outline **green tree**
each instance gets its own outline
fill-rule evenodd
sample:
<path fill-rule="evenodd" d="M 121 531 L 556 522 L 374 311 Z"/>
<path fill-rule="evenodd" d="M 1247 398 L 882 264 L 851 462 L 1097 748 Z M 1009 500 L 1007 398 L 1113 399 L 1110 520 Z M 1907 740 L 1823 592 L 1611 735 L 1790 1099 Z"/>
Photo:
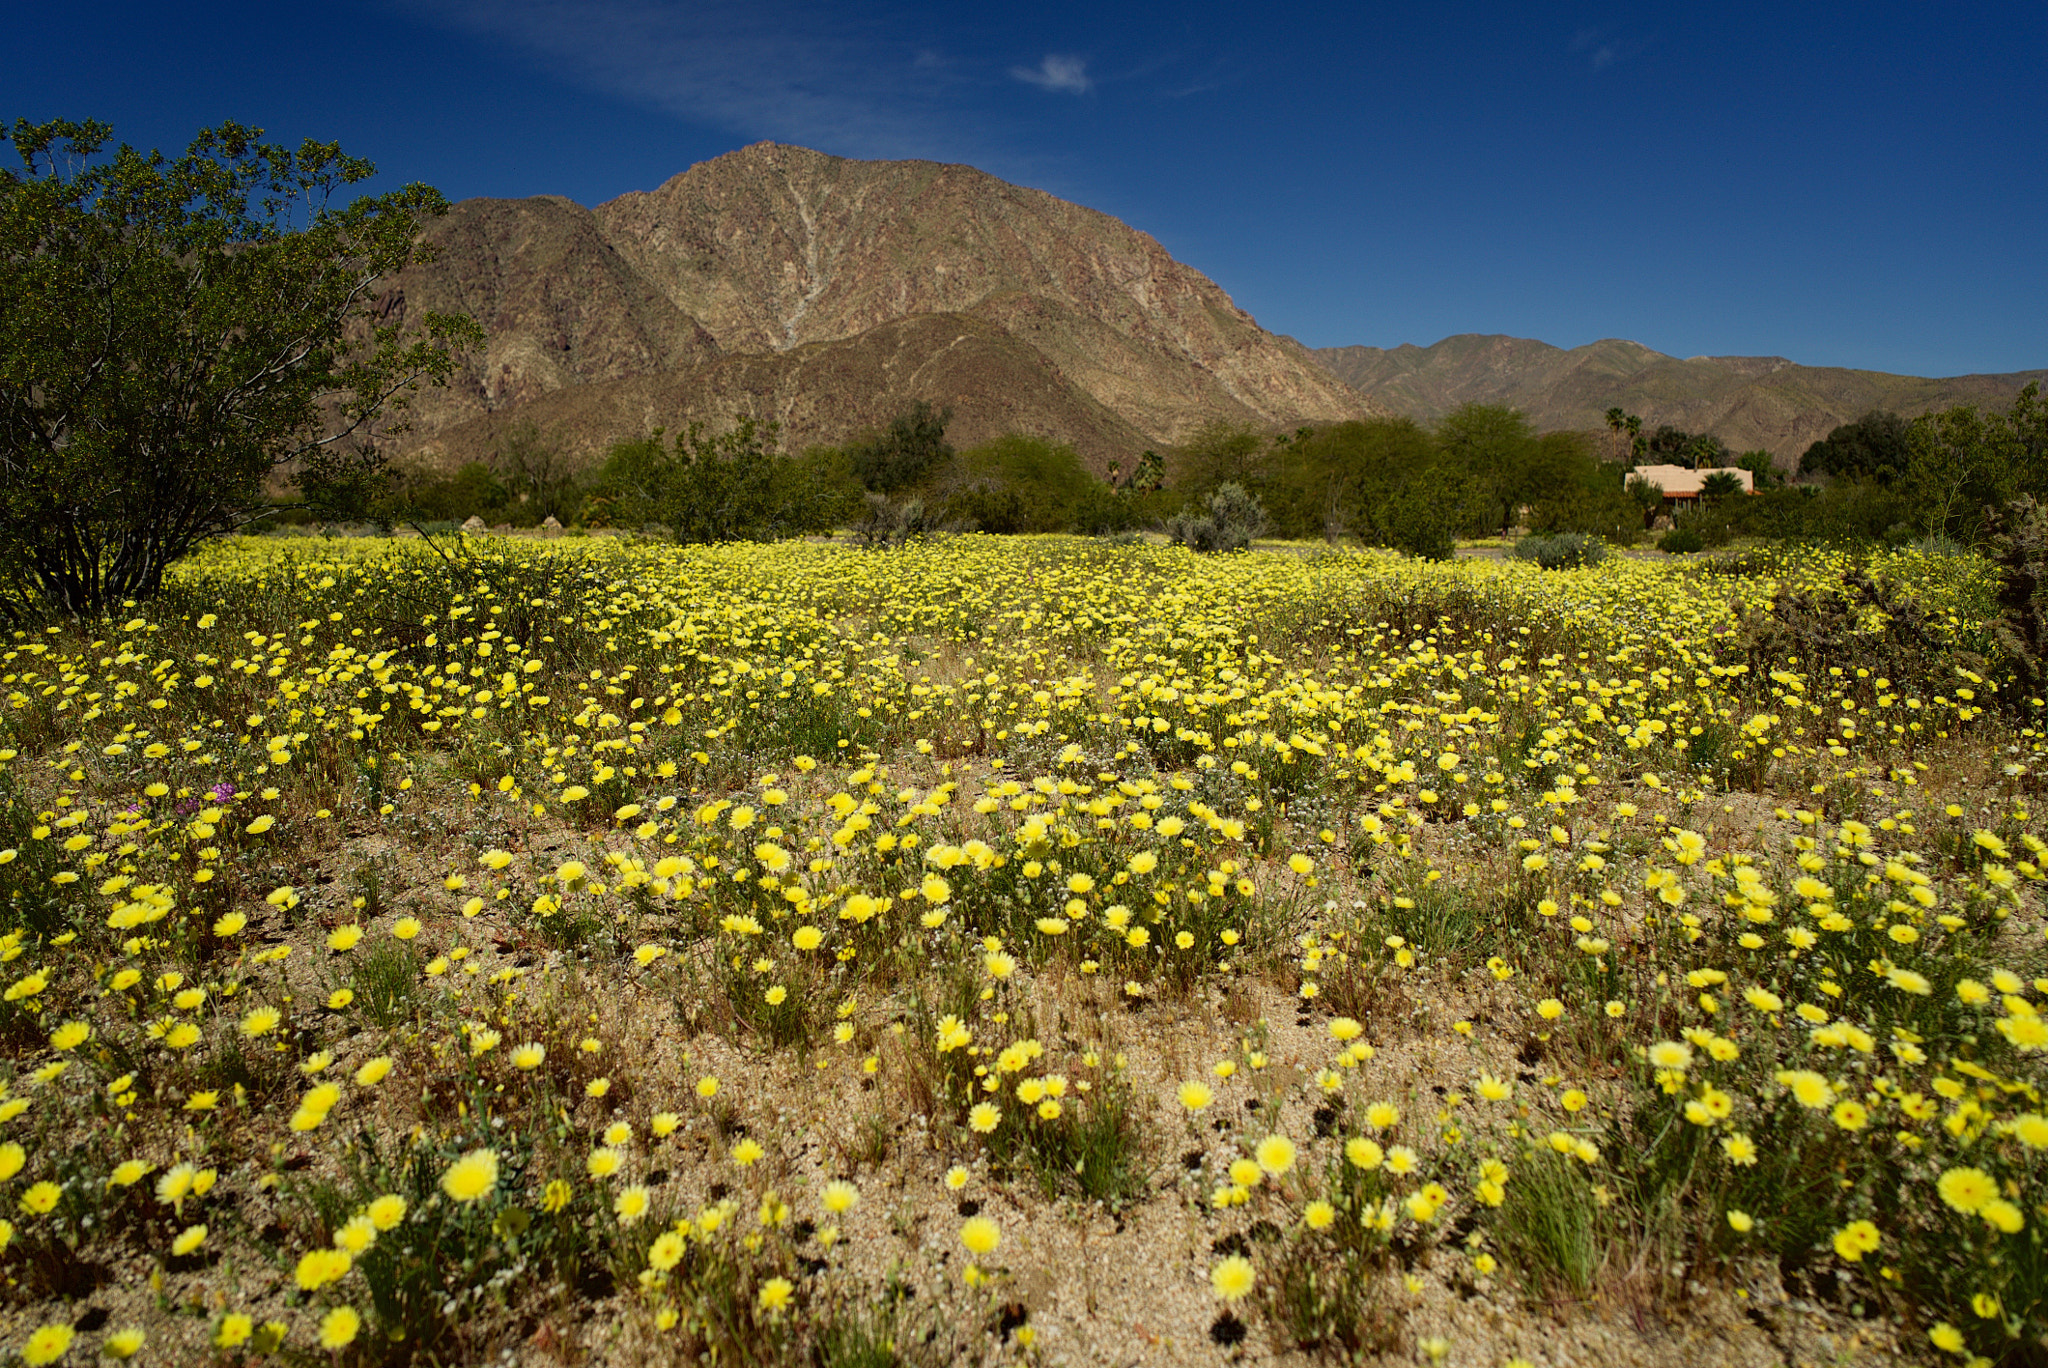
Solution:
<path fill-rule="evenodd" d="M 1651 463 L 1671 464 L 1692 468 L 1694 435 L 1672 424 L 1662 424 L 1646 437 L 1644 454 L 1652 459 Z"/>
<path fill-rule="evenodd" d="M 1007 434 L 959 454 L 957 478 L 946 492 L 946 507 L 951 518 L 987 532 L 1003 534 L 1044 533 L 1074 530 L 1087 517 L 1094 519 L 1112 492 L 1089 472 L 1072 446 L 1022 434 Z"/>
<path fill-rule="evenodd" d="M 1110 471 L 1112 484 L 1119 490 L 1137 494 L 1153 493 L 1162 489 L 1165 482 L 1165 462 L 1156 450 L 1145 449 L 1128 477 L 1119 481 L 1120 463 L 1112 461 Z"/>
<path fill-rule="evenodd" d="M 1625 482 L 1624 493 L 1629 502 L 1642 514 L 1642 528 L 1648 529 L 1662 510 L 1665 497 L 1661 488 L 1641 475 L 1631 475 Z"/>
<path fill-rule="evenodd" d="M 1686 448 L 1692 466 L 1696 469 L 1716 469 L 1726 466 L 1730 461 L 1732 454 L 1726 444 L 1716 437 L 1706 434 L 1700 434 L 1693 437 Z"/>
<path fill-rule="evenodd" d="M 663 528 L 674 541 L 692 543 L 775 540 L 830 530 L 844 511 L 840 491 L 820 486 L 809 464 L 781 455 L 776 448 L 777 425 L 743 417 L 723 433 L 710 434 L 702 423 L 692 423 L 667 446 L 660 431 L 648 438 L 616 445 L 595 480 L 622 526 Z"/>
<path fill-rule="evenodd" d="M 2012 458 L 2015 463 L 2018 482 L 2022 489 L 2037 496 L 2048 491 L 2048 402 L 2043 402 L 2040 382 L 2031 382 L 2020 391 L 2004 418 L 2012 440 Z"/>
<path fill-rule="evenodd" d="M 1541 443 L 1523 414 L 1511 408 L 1473 402 L 1461 406 L 1440 419 L 1435 436 L 1446 460 L 1471 480 L 1489 513 L 1488 522 L 1504 532 L 1516 523 L 1519 511 L 1547 489 L 1555 478 L 1560 448 Z"/>
<path fill-rule="evenodd" d="M 1472 483 L 1470 477 L 1453 475 L 1445 481 L 1446 471 L 1441 466 L 1432 471 L 1433 479 L 1411 481 L 1397 492 L 1384 509 L 1381 543 L 1422 560 L 1451 560 L 1455 555 L 1455 536 L 1463 519 L 1462 512 Z"/>
<path fill-rule="evenodd" d="M 1145 449 L 1127 473 L 1121 460 L 1111 459 L 1105 481 L 1093 482 L 1076 510 L 1072 531 L 1093 536 L 1132 532 L 1145 523 L 1158 520 L 1166 504 L 1164 459 L 1156 450 Z"/>
<path fill-rule="evenodd" d="M 1735 467 L 1749 472 L 1752 476 L 1753 487 L 1759 491 L 1783 484 L 1783 476 L 1778 470 L 1771 452 L 1759 449 L 1742 453 L 1734 462 Z"/>
<path fill-rule="evenodd" d="M 1528 525 L 1535 534 L 1595 536 L 1631 542 L 1638 533 L 1638 506 L 1626 491 L 1623 464 L 1598 459 L 1586 434 L 1560 431 L 1542 434 L 1525 473 L 1529 483 L 1527 493 Z"/>
<path fill-rule="evenodd" d="M 1700 498 L 1704 503 L 1713 504 L 1742 492 L 1742 485 L 1738 476 L 1728 470 L 1717 470 L 1704 479 L 1700 488 Z"/>
<path fill-rule="evenodd" d="M 1923 531 L 1973 541 L 1979 534 L 1988 511 L 2022 495 L 2048 496 L 2048 406 L 2041 403 L 2039 384 L 2028 384 L 2007 410 L 1982 413 L 1969 404 L 1919 416 L 1906 426 L 1904 459 L 1893 482 L 1913 504 L 1916 522 Z"/>
<path fill-rule="evenodd" d="M 409 395 L 422 383 L 445 383 L 459 351 L 482 340 L 469 318 L 432 314 L 396 323 L 379 312 L 378 282 L 426 256 L 420 230 L 448 206 L 426 185 L 349 198 L 348 189 L 375 174 L 372 164 L 310 139 L 295 150 L 258 141 L 262 131 L 230 123 L 200 133 L 182 157 L 106 148 L 112 130 L 100 122 L 21 122 L 3 134 L 19 164 L 0 168 L 0 542 L 0 612 L 18 619 L 49 610 L 89 616 L 156 593 L 167 566 L 203 539 L 238 529 L 266 512 L 265 484 L 296 471 L 313 488 L 341 479 L 365 493 L 379 464 L 378 438 L 396 429 Z"/>
<path fill-rule="evenodd" d="M 1387 544 L 1391 504 L 1409 485 L 1423 480 L 1435 486 L 1440 455 L 1430 435 L 1409 418 L 1338 422 L 1296 436 L 1270 453 L 1265 506 L 1278 536 L 1351 536 L 1369 544 Z M 1462 501 L 1455 508 L 1461 516 L 1465 510 Z"/>
<path fill-rule="evenodd" d="M 488 515 L 487 521 L 505 521 L 512 494 L 488 464 L 478 461 L 468 462 L 447 475 L 423 463 L 394 461 L 380 470 L 366 472 L 373 482 L 362 494 L 340 492 L 334 484 L 320 484 L 308 501 L 308 510 L 327 521 L 366 521 L 387 530 L 399 523 L 426 524 L 463 521 L 472 515 Z"/>
<path fill-rule="evenodd" d="M 1273 447 L 1248 423 L 1215 419 L 1204 424 L 1182 445 L 1171 454 L 1167 466 L 1173 486 L 1196 498 L 1226 483 L 1236 483 L 1256 493 L 1265 485 L 1269 450 Z"/>
<path fill-rule="evenodd" d="M 1839 425 L 1830 431 L 1827 437 L 1810 445 L 1802 455 L 1798 467 L 1801 475 L 1821 475 L 1841 479 L 1871 479 L 1887 484 L 1905 468 L 1907 457 L 1909 422 L 1898 414 L 1876 409 L 1851 423 Z"/>
<path fill-rule="evenodd" d="M 544 436 L 533 421 L 516 422 L 494 446 L 491 464 L 517 504 L 516 521 L 519 525 L 534 526 L 551 517 L 564 524 L 577 520 L 583 500 L 576 469 L 559 443 Z"/>
<path fill-rule="evenodd" d="M 1928 535 L 1948 535 L 1967 540 L 1975 535 L 1986 510 L 2021 494 L 2016 447 L 1999 415 L 1981 415 L 1973 406 L 1961 405 L 1915 418 L 1908 427 L 1905 460 L 1894 481 L 1909 500 L 1917 526 Z"/>
<path fill-rule="evenodd" d="M 954 450 L 944 436 L 953 414 L 950 408 L 935 409 L 928 401 L 919 400 L 894 417 L 885 429 L 856 438 L 846 444 L 842 450 L 856 478 L 868 490 L 891 495 L 922 485 L 942 473 L 954 458 Z"/>
<path fill-rule="evenodd" d="M 846 526 L 862 512 L 864 489 L 844 449 L 825 445 L 813 445 L 795 457 L 787 476 L 800 488 L 808 490 L 819 531 Z"/>

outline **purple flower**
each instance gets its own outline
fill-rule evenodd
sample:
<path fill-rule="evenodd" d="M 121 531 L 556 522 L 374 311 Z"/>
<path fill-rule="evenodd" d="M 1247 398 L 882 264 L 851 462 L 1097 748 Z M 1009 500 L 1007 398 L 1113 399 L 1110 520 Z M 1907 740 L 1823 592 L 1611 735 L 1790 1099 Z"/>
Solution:
<path fill-rule="evenodd" d="M 208 792 L 210 797 L 216 802 L 226 802 L 234 797 L 237 791 L 236 787 L 231 783 L 224 781 L 212 787 Z"/>

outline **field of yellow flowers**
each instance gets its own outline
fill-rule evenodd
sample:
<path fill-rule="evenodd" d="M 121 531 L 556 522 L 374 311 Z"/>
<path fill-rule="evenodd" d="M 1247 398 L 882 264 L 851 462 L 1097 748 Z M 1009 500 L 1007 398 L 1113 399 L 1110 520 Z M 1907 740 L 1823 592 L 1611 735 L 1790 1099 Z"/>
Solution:
<path fill-rule="evenodd" d="M 2048 974 L 2035 813 L 2041 705 L 1997 688 L 1988 564 L 1967 558 L 1791 552 L 1705 568 L 1623 559 L 1582 572 L 1330 552 L 1198 558 L 1180 549 L 966 536 L 884 553 L 804 543 L 681 550 L 620 540 L 217 543 L 124 619 L 0 638 L 0 1362 L 892 1364 L 1265 1361 L 2048 1362 Z"/>

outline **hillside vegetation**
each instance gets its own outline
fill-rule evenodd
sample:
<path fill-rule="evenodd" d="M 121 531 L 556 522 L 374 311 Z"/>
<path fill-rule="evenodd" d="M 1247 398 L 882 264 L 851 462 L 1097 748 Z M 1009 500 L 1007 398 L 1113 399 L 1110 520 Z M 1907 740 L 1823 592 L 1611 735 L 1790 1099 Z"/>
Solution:
<path fill-rule="evenodd" d="M 1879 413 L 1837 429 L 1803 456 L 1795 484 L 1766 451 L 1735 454 L 1714 438 L 1666 427 L 1644 432 L 1639 419 L 1610 409 L 1605 434 L 1537 433 L 1517 410 L 1467 403 L 1427 430 L 1409 419 L 1350 421 L 1267 435 L 1246 424 L 1208 423 L 1183 444 L 1095 474 L 1074 447 L 1013 433 L 956 452 L 950 439 L 952 414 L 919 404 L 841 444 L 785 453 L 778 432 L 743 420 L 719 433 L 699 427 L 616 444 L 600 466 L 580 468 L 536 428 L 515 430 L 489 462 L 471 462 L 449 476 L 402 465 L 385 470 L 362 514 L 384 522 L 577 523 L 700 541 L 772 538 L 850 528 L 861 540 L 894 542 L 935 531 L 1130 533 L 1153 527 L 1185 542 L 1184 522 L 1227 488 L 1245 511 L 1238 547 L 1257 534 L 1384 547 L 1439 560 L 1452 555 L 1457 537 L 1566 534 L 1631 546 L 1660 518 L 1675 520 L 1669 551 L 1722 546 L 1737 538 L 1850 545 L 1930 539 L 1983 545 L 2000 510 L 2018 497 L 2048 498 L 2048 409 L 2031 386 L 2002 411 L 1960 406 L 1911 420 Z M 1672 506 L 1634 473 L 1639 464 L 1701 468 L 1703 498 Z M 1755 496 L 1742 495 L 1735 467 L 1753 475 Z"/>

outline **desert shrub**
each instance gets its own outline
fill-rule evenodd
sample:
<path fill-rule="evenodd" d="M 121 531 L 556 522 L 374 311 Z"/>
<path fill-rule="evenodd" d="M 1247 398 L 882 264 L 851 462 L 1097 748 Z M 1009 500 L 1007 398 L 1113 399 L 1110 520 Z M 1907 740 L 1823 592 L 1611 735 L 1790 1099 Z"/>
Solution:
<path fill-rule="evenodd" d="M 1172 542 L 1203 553 L 1246 549 L 1252 540 L 1266 529 L 1266 516 L 1261 502 L 1239 485 L 1227 482 L 1213 492 L 1202 507 L 1185 511 L 1168 519 L 1165 529 Z"/>
<path fill-rule="evenodd" d="M 1999 569 L 1998 615 L 1992 622 L 1992 636 L 2008 663 L 2018 687 L 2013 698 L 2040 694 L 2048 684 L 2048 626 L 2044 626 L 2039 597 L 2048 574 L 2048 513 L 2030 497 L 2023 497 L 1986 521 L 1994 560 Z"/>
<path fill-rule="evenodd" d="M 1024 496 L 1019 490 L 992 483 L 978 484 L 954 492 L 945 504 L 945 512 L 966 528 L 996 535 L 1011 535 L 1041 530 L 1028 527 Z"/>
<path fill-rule="evenodd" d="M 1883 540 L 1888 530 L 1897 526 L 1906 539 L 1912 538 L 1911 503 L 1897 490 L 1870 481 L 1844 479 L 1825 486 L 1798 485 L 1759 490 L 1755 495 L 1726 498 L 1714 505 L 1689 511 L 1687 518 L 1714 545 L 1714 535 L 1741 536 L 1819 544 L 1856 545 Z"/>
<path fill-rule="evenodd" d="M 1935 534 L 1914 540 L 1907 548 L 1918 554 L 1927 557 L 1962 557 L 1972 554 L 1969 547 L 1944 534 Z"/>
<path fill-rule="evenodd" d="M 1598 565 L 1607 558 L 1607 546 L 1601 538 L 1577 533 L 1562 533 L 1553 535 L 1533 535 L 1519 539 L 1512 552 L 1514 559 L 1534 562 L 1546 570 L 1570 569 Z"/>
<path fill-rule="evenodd" d="M 1766 609 L 1751 609 L 1742 618 L 1751 670 L 1762 676 L 1792 663 L 1809 678 L 1833 669 L 1852 671 L 1858 668 L 1903 682 L 1923 683 L 1954 676 L 1947 648 L 1925 607 L 1897 586 L 1854 569 L 1843 577 L 1840 588 L 1783 589 Z"/>
<path fill-rule="evenodd" d="M 1563 480 L 1532 498 L 1528 508 L 1528 525 L 1533 532 L 1541 534 L 1577 533 L 1631 546 L 1640 537 L 1643 529 L 1642 506 L 1623 484 L 1618 468 L 1595 461 L 1575 472 L 1576 478 Z M 1662 495 L 1652 491 L 1660 504 Z"/>
<path fill-rule="evenodd" d="M 1093 483 L 1076 505 L 1072 530 L 1083 535 L 1111 538 L 1121 537 L 1134 540 L 1139 526 L 1144 519 L 1147 500 L 1143 494 L 1128 487 L 1114 488 L 1106 484 Z"/>
<path fill-rule="evenodd" d="M 1689 526 L 1673 528 L 1659 540 L 1658 549 L 1668 554 L 1688 554 L 1700 552 L 1706 549 L 1706 542 L 1698 530 Z"/>
<path fill-rule="evenodd" d="M 446 476 L 427 471 L 409 471 L 400 476 L 391 498 L 395 514 L 433 523 L 458 524 L 473 515 L 492 523 L 515 521 L 518 507 L 515 494 L 488 464 L 470 461 Z"/>
<path fill-rule="evenodd" d="M 894 549 L 952 527 L 940 511 L 916 496 L 895 502 L 880 494 L 868 494 L 864 502 L 864 514 L 851 528 L 855 543 L 865 549 Z"/>

